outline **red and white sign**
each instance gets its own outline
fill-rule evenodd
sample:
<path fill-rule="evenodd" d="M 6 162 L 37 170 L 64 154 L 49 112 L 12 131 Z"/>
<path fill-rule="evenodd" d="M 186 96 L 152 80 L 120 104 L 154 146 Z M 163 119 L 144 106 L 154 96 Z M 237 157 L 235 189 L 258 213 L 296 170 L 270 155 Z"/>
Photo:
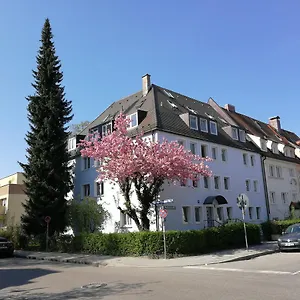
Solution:
<path fill-rule="evenodd" d="M 159 213 L 160 217 L 164 219 L 165 218 L 167 217 L 168 213 L 166 209 L 160 209 Z"/>
<path fill-rule="evenodd" d="M 50 223 L 51 219 L 51 217 L 50 216 L 46 216 L 45 218 L 45 222 L 48 223 Z"/>

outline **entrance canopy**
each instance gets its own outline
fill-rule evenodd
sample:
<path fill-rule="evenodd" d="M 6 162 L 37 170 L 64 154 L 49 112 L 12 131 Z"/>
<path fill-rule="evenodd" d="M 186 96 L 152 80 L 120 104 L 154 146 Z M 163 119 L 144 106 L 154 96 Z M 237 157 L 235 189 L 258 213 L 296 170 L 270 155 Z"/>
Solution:
<path fill-rule="evenodd" d="M 218 196 L 210 196 L 206 198 L 203 204 L 205 205 L 209 205 L 213 204 L 214 200 L 216 200 L 218 204 L 219 205 L 228 204 L 227 200 L 221 195 L 216 195 Z"/>

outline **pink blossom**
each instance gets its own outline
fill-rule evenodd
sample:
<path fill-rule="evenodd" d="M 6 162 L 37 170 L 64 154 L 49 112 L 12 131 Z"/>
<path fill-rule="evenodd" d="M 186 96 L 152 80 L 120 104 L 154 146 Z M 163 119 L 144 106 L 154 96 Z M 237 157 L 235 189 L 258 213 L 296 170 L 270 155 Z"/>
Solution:
<path fill-rule="evenodd" d="M 193 155 L 190 151 L 186 151 L 183 146 L 179 146 L 176 141 L 169 142 L 165 139 L 160 143 L 143 138 L 143 133 L 138 134 L 134 139 L 127 136 L 127 127 L 130 121 L 122 113 L 115 119 L 114 131 L 100 139 L 97 137 L 90 137 L 90 140 L 82 140 L 79 145 L 82 149 L 80 150 L 82 157 L 90 157 L 101 162 L 99 169 L 99 180 L 110 180 L 116 183 L 123 183 L 127 179 L 133 180 L 137 178 L 144 178 L 149 184 L 158 179 L 167 180 L 173 182 L 191 179 L 192 181 L 201 176 L 211 176 L 212 174 L 207 164 L 212 159 L 208 158 L 203 158 L 197 155 Z"/>

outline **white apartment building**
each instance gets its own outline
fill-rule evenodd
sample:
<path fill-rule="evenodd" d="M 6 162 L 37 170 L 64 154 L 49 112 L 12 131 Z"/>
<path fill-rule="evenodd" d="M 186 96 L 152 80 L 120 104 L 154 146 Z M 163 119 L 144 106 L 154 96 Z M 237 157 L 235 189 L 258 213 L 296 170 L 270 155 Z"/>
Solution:
<path fill-rule="evenodd" d="M 300 146 L 300 139 L 295 133 L 282 129 L 279 116 L 270 118 L 268 124 L 254 119 L 248 116 L 236 112 L 234 106 L 228 105 L 225 109 L 215 106 L 215 109 L 221 113 L 226 115 L 227 119 L 231 124 L 235 124 L 244 129 L 247 135 L 247 139 L 253 143 L 257 148 L 257 152 L 261 155 L 264 175 L 264 182 L 265 186 L 267 203 L 268 216 L 270 220 L 277 219 L 281 220 L 289 218 L 291 214 L 290 208 L 292 204 L 300 203 Z"/>
<path fill-rule="evenodd" d="M 145 75 L 142 80 L 142 91 L 114 103 L 97 118 L 80 134 L 85 135 L 95 130 L 102 132 L 109 126 L 113 126 L 113 119 L 122 111 L 132 120 L 128 133 L 134 136 L 141 129 L 155 140 L 160 141 L 165 137 L 170 141 L 175 140 L 184 145 L 186 149 L 200 155 L 214 158 L 209 164 L 214 175 L 209 178 L 202 178 L 197 182 L 179 183 L 175 186 L 166 184 L 160 196 L 160 200 L 172 198 L 174 202 L 166 206 L 168 213 L 165 224 L 167 230 L 181 230 L 198 229 L 210 226 L 217 226 L 225 222 L 229 219 L 242 219 L 241 212 L 236 203 L 239 193 L 246 193 L 250 200 L 250 205 L 246 214 L 246 220 L 255 223 L 260 223 L 267 220 L 266 191 L 265 191 L 261 156 L 255 144 L 246 138 L 246 133 L 243 126 L 229 123 L 230 119 L 225 113 L 219 113 L 211 103 L 204 103 L 150 83 L 150 75 Z M 122 195 L 117 187 L 105 182 L 99 194 L 95 191 L 101 202 L 110 213 L 110 217 L 105 226 L 105 232 L 128 231 L 136 230 L 135 225 L 131 219 L 121 213 L 118 207 L 123 205 Z M 83 185 L 95 186 L 95 169 L 85 170 L 75 167 L 75 190 L 82 190 Z M 156 218 L 153 214 L 151 229 L 156 230 Z M 136 202 L 136 198 L 133 193 L 131 201 Z"/>

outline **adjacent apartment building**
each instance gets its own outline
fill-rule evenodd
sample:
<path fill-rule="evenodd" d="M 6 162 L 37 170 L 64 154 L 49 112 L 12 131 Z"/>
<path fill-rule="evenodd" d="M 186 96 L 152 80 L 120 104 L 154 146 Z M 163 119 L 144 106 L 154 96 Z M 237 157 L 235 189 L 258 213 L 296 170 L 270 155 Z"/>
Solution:
<path fill-rule="evenodd" d="M 290 209 L 291 205 L 297 206 L 300 201 L 300 138 L 294 133 L 283 129 L 281 125 L 280 116 L 271 117 L 267 123 L 262 122 L 245 115 L 237 113 L 233 105 L 227 105 L 225 109 L 219 107 L 211 98 L 209 102 L 220 114 L 224 114 L 229 122 L 233 127 L 237 126 L 245 131 L 247 136 L 247 140 L 255 145 L 261 157 L 264 175 L 268 215 L 269 219 L 287 219 L 290 215 Z M 250 167 L 252 163 L 247 154 L 244 154 L 243 159 L 245 165 Z"/>
<path fill-rule="evenodd" d="M 205 103 L 151 83 L 150 75 L 145 75 L 142 79 L 142 90 L 125 98 L 113 103 L 81 132 L 79 136 L 72 137 L 75 142 L 83 138 L 88 134 L 96 131 L 105 134 L 113 128 L 115 118 L 122 111 L 129 117 L 131 121 L 128 131 L 132 137 L 141 129 L 155 141 L 160 141 L 164 138 L 177 141 L 190 151 L 203 157 L 208 156 L 214 159 L 210 164 L 214 176 L 207 178 L 202 178 L 196 182 L 181 183 L 175 186 L 165 185 L 160 197 L 161 200 L 171 198 L 175 201 L 166 207 L 168 211 L 166 222 L 166 230 L 175 229 L 179 230 L 198 229 L 211 226 L 217 226 L 230 219 L 241 219 L 241 212 L 236 203 L 237 196 L 241 193 L 245 193 L 251 201 L 246 213 L 246 221 L 256 223 L 260 223 L 270 218 L 278 218 L 282 219 L 287 216 L 289 206 L 291 201 L 299 201 L 299 173 L 297 169 L 299 165 L 299 147 L 296 143 L 300 138 L 293 134 L 283 130 L 279 135 L 287 140 L 282 147 L 277 137 L 278 154 L 270 151 L 276 130 L 271 125 L 256 121 L 269 129 L 269 133 L 257 132 L 255 120 L 248 126 L 235 111 L 232 104 L 222 108 L 212 99 Z M 96 183 L 97 172 L 96 171 L 97 163 L 88 158 L 82 158 L 74 144 L 73 150 L 74 178 L 74 195 L 81 199 L 86 196 L 96 197 L 108 210 L 111 216 L 105 227 L 105 232 L 129 231 L 137 230 L 131 219 L 121 213 L 117 207 L 122 205 L 122 196 L 119 190 L 108 182 Z M 280 179 L 273 189 L 272 184 L 276 176 L 269 176 L 269 165 L 273 160 L 282 165 Z M 275 197 L 283 197 L 280 206 L 271 205 L 269 196 L 276 186 Z M 296 180 L 297 193 L 291 185 L 292 178 Z M 156 228 L 156 218 L 152 217 L 152 229 Z M 273 169 L 277 172 L 276 163 Z M 290 182 L 286 187 L 284 182 Z M 287 193 L 285 198 L 283 192 Z M 133 193 L 133 202 L 135 197 Z"/>
<path fill-rule="evenodd" d="M 24 175 L 19 172 L 0 179 L 0 228 L 5 226 L 16 225 L 20 223 L 21 217 L 24 211 L 22 204 L 26 201 L 26 196 L 24 192 Z"/>

